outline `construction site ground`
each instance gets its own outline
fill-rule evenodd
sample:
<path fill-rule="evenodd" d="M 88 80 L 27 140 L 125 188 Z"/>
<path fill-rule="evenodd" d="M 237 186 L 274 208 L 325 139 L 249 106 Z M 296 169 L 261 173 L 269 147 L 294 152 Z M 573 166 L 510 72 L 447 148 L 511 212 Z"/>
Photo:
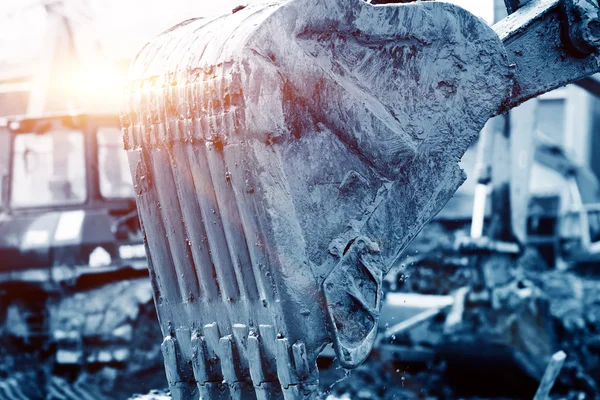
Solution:
<path fill-rule="evenodd" d="M 48 305 L 49 320 L 54 340 L 47 339 L 40 343 L 38 338 L 23 340 L 25 325 L 17 303 L 5 308 L 1 351 L 0 382 L 0 399 L 167 399 L 168 395 L 160 349 L 161 337 L 153 305 L 151 288 L 147 277 L 110 283 L 76 293 L 66 293 Z M 465 363 L 456 362 L 462 357 L 446 353 L 435 355 L 444 318 L 439 316 L 427 324 L 425 336 L 420 330 L 420 346 L 429 346 L 434 355 L 421 362 L 399 362 L 393 355 L 389 345 L 374 352 L 364 365 L 353 371 L 341 370 L 334 359 L 320 360 L 322 399 L 445 399 L 462 398 L 531 399 L 538 383 L 513 364 L 474 357 L 486 347 L 465 347 L 463 352 Z M 595 266 L 583 266 L 573 270 L 561 271 L 549 268 L 534 250 L 527 250 L 511 267 L 527 284 L 539 289 L 542 296 L 547 300 L 558 347 L 567 353 L 567 359 L 553 392 L 552 398 L 589 399 L 600 396 L 597 388 L 600 381 L 600 273 Z M 473 284 L 474 274 L 468 255 L 458 253 L 454 248 L 456 237 L 467 233 L 466 227 L 448 227 L 437 222 L 428 225 L 412 245 L 388 282 L 388 290 L 429 294 L 450 294 L 460 288 Z M 74 332 L 80 333 L 83 358 L 80 363 L 66 364 L 56 362 L 64 346 L 60 341 Z M 485 336 L 486 328 L 485 312 L 476 310 L 462 320 L 457 335 Z"/>

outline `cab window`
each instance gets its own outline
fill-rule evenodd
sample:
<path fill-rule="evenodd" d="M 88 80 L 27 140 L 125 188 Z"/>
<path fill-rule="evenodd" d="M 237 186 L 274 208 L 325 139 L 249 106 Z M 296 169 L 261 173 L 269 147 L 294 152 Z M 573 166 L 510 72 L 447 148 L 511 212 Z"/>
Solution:
<path fill-rule="evenodd" d="M 14 139 L 13 171 L 11 187 L 11 206 L 15 208 L 66 205 L 83 203 L 86 199 L 86 177 L 85 168 L 84 137 L 82 131 L 70 130 L 56 130 L 41 134 L 35 133 L 25 133 L 17 134 Z"/>

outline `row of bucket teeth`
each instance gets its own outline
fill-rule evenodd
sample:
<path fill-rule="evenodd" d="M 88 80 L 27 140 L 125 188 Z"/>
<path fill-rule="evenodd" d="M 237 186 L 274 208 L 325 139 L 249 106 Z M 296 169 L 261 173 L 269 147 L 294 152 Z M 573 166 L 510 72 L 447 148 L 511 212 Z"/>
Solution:
<path fill-rule="evenodd" d="M 317 367 L 309 365 L 305 344 L 299 340 L 291 346 L 289 340 L 276 333 L 273 325 L 260 325 L 258 329 L 250 328 L 244 324 L 233 324 L 232 334 L 220 336 L 217 323 L 204 325 L 203 333 L 197 332 L 189 333 L 188 329 L 181 329 L 163 340 L 162 349 L 169 384 L 174 400 L 194 399 L 198 392 L 200 399 L 238 399 L 243 400 L 254 399 L 263 400 L 280 399 L 293 400 L 307 398 L 317 384 Z"/>

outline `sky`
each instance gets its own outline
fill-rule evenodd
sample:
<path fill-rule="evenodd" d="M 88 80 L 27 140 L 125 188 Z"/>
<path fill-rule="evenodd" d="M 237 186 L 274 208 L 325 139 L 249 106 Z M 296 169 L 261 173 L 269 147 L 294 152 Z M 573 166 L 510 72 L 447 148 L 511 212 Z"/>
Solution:
<path fill-rule="evenodd" d="M 493 22 L 493 0 L 450 0 L 446 2 L 453 3 L 462 7 L 468 10 L 472 13 L 484 19 L 489 23 Z"/>
<path fill-rule="evenodd" d="M 118 59 L 126 58 L 137 50 L 149 39 L 179 22 L 193 16 L 212 14 L 230 10 L 240 4 L 252 2 L 257 0 L 63 0 L 77 10 L 83 10 L 94 18 L 79 15 L 76 30 L 77 36 L 83 43 L 93 43 Z M 42 39 L 46 28 L 46 14 L 43 4 L 49 0 L 0 0 L 0 73 L 1 77 L 3 66 L 12 65 L 34 59 L 43 45 Z M 463 7 L 491 23 L 493 14 L 493 0 L 445 0 Z"/>

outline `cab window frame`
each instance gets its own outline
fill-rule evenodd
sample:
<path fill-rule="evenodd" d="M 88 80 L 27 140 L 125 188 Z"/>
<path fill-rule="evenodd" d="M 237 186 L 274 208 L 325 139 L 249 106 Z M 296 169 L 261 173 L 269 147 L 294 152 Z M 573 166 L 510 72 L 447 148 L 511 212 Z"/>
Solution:
<path fill-rule="evenodd" d="M 49 129 L 38 133 L 34 129 L 16 132 L 12 132 L 10 140 L 10 153 L 8 165 L 8 173 L 9 179 L 7 184 L 6 207 L 12 210 L 18 211 L 42 209 L 60 209 L 65 208 L 80 207 L 89 201 L 91 193 L 90 183 L 87 177 L 89 172 L 89 168 L 87 148 L 87 136 L 85 130 L 81 127 L 72 127 L 53 124 Z M 78 144 L 81 155 L 77 156 L 77 150 L 73 153 L 82 167 L 82 172 L 81 182 L 83 185 L 83 195 L 74 201 L 61 201 L 26 204 L 15 202 L 15 185 L 17 184 L 16 173 L 16 157 L 20 156 L 16 153 L 17 140 L 26 135 L 38 135 L 41 137 L 52 134 L 55 132 L 63 132 L 68 135 L 74 133 L 79 135 L 80 141 Z"/>

